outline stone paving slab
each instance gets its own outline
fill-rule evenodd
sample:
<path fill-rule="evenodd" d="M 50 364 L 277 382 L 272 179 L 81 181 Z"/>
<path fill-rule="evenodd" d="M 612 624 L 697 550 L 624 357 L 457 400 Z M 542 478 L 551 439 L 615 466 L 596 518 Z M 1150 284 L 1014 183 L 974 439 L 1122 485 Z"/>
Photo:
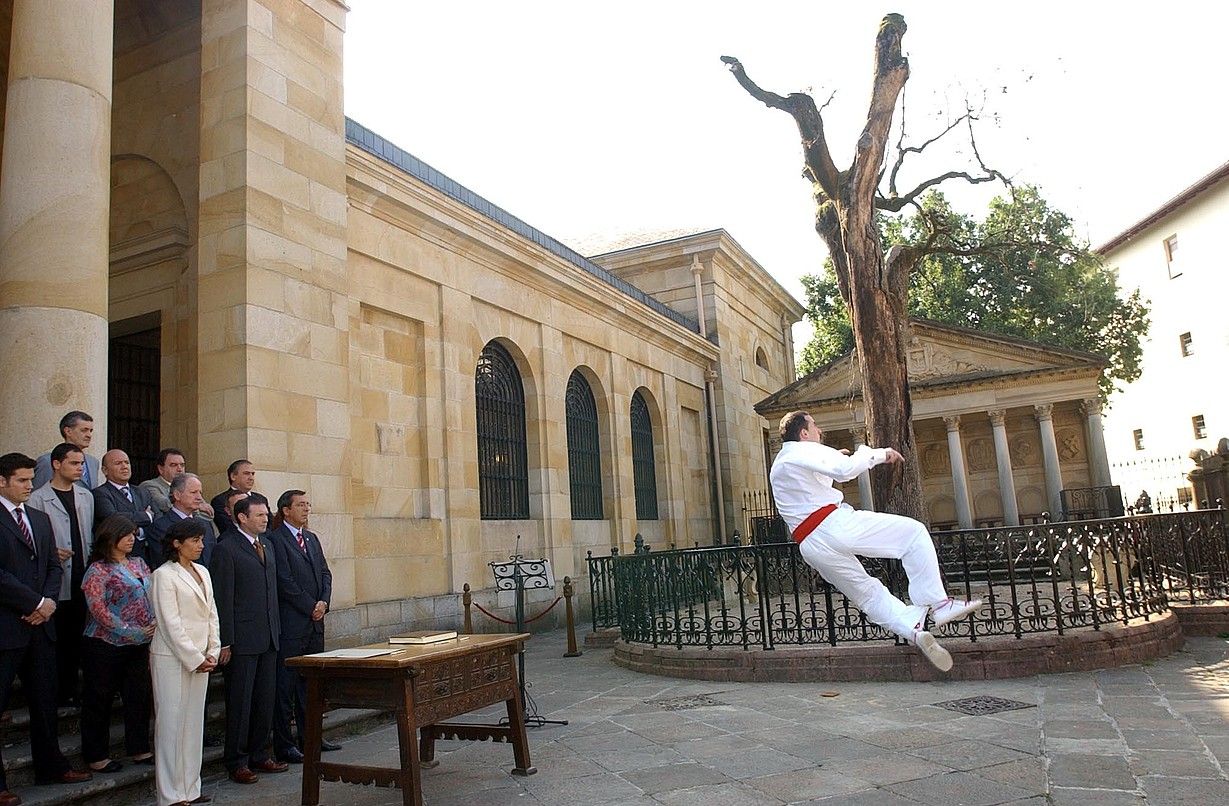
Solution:
<path fill-rule="evenodd" d="M 1123 669 L 1052 675 L 1019 680 L 921 683 L 732 684 L 653 677 L 614 667 L 609 649 L 587 649 L 581 658 L 563 659 L 564 635 L 546 634 L 532 639 L 526 665 L 531 695 L 544 716 L 569 720 L 569 725 L 530 728 L 529 739 L 537 776 L 511 777 L 512 753 L 509 744 L 439 742 L 440 766 L 424 772 L 424 800 L 430 806 L 575 806 L 586 803 L 622 806 L 774 806 L 809 804 L 832 806 L 981 806 L 1229 804 L 1229 641 L 1198 637 L 1167 659 Z M 254 786 L 240 786 L 215 777 L 204 787 L 218 805 L 271 806 L 297 803 L 301 779 L 298 767 L 286 774 L 265 776 Z M 348 741 L 336 758 L 391 765 L 396 757 L 396 734 L 391 725 Z M 323 805 L 388 806 L 402 803 L 399 791 L 323 782 Z M 983 694 L 1028 703 L 1036 707 L 972 717 L 935 707 L 934 703 Z"/>

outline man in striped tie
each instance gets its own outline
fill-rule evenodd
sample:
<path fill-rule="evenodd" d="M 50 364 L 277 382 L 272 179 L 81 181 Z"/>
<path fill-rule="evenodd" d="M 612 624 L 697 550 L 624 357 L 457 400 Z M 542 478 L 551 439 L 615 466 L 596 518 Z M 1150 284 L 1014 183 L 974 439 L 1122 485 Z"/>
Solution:
<path fill-rule="evenodd" d="M 29 714 L 29 727 L 35 776 L 37 783 L 75 783 L 91 779 L 91 774 L 72 770 L 59 748 L 56 703 L 55 627 L 52 620 L 60 590 L 63 571 L 58 557 L 50 521 L 44 513 L 25 506 L 33 490 L 36 461 L 18 452 L 0 456 L 0 633 L 0 713 L 6 709 L 14 679 L 20 676 Z M 0 806 L 16 806 L 22 800 L 8 789 L 3 763 L 0 759 Z"/>

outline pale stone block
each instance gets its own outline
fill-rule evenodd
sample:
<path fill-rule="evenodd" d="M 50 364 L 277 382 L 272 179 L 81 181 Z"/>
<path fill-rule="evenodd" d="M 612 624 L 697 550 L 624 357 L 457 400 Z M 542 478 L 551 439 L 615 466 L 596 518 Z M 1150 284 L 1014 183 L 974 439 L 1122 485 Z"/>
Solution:
<path fill-rule="evenodd" d="M 278 356 L 279 368 L 277 374 L 277 383 L 284 389 L 320 398 L 347 402 L 350 398 L 349 390 L 350 384 L 348 367 L 320 362 L 288 353 L 282 353 Z"/>
<path fill-rule="evenodd" d="M 316 429 L 321 436 L 349 439 L 350 433 L 350 413 L 348 404 L 340 401 L 324 400 L 315 400 L 316 410 Z"/>
<path fill-rule="evenodd" d="M 310 331 L 307 323 L 296 317 L 255 305 L 245 306 L 248 344 L 265 348 L 278 352 L 305 356 L 309 355 Z"/>

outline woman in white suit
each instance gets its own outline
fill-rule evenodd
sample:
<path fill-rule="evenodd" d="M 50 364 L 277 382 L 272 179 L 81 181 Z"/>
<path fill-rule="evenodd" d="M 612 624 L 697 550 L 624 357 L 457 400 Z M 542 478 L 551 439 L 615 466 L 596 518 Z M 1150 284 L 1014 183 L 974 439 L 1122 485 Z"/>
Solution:
<path fill-rule="evenodd" d="M 171 526 L 164 537 L 165 562 L 153 574 L 152 597 L 157 627 L 149 650 L 156 712 L 155 725 L 156 782 L 159 806 L 179 806 L 210 801 L 200 794 L 204 711 L 209 672 L 216 668 L 220 650 L 219 622 L 210 575 L 204 567 L 194 562 L 203 552 L 204 521 L 188 517 Z"/>

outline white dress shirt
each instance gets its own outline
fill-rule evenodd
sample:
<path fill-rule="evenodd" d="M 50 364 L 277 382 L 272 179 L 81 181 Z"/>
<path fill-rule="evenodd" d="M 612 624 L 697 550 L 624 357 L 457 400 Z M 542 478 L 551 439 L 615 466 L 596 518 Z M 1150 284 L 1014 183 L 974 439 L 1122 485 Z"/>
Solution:
<path fill-rule="evenodd" d="M 829 446 L 809 441 L 786 441 L 775 459 L 770 472 L 770 480 L 777 510 L 791 532 L 811 513 L 829 504 L 842 504 L 843 494 L 833 487 L 833 482 L 849 481 L 872 467 L 885 462 L 887 457 L 886 449 L 861 446 L 853 454 L 848 456 Z"/>

